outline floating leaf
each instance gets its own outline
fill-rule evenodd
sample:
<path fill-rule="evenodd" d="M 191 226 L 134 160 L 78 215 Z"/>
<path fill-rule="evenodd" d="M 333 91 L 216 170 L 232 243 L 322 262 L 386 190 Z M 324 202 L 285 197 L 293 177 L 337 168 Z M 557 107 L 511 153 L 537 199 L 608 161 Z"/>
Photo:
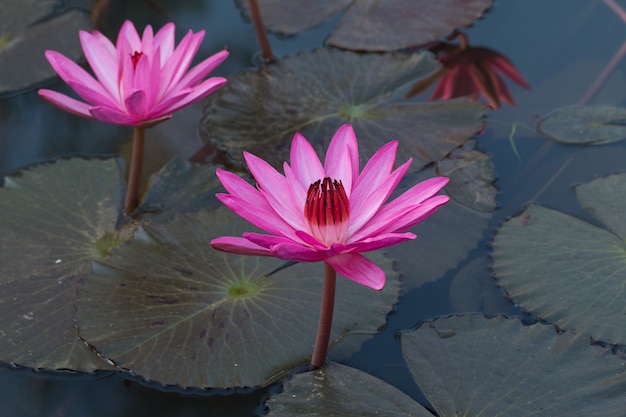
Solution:
<path fill-rule="evenodd" d="M 285 265 L 284 261 L 269 257 L 244 256 L 219 252 L 211 248 L 210 240 L 221 235 L 238 235 L 251 227 L 224 206 L 215 210 L 181 215 L 163 225 L 146 226 L 134 240 L 124 245 L 103 265 L 98 267 L 99 274 L 88 279 L 81 291 L 77 315 L 79 334 L 96 349 L 120 367 L 160 383 L 200 387 L 260 386 L 274 381 L 295 366 L 305 363 L 311 355 L 316 332 L 323 279 L 323 266 L 319 263 Z M 399 282 L 389 260 L 377 253 L 372 258 L 386 271 L 387 283 L 384 290 L 377 292 L 342 278 L 337 281 L 337 301 L 331 341 L 355 331 L 373 333 L 385 323 L 385 318 L 398 296 Z"/>
<path fill-rule="evenodd" d="M 215 193 L 224 191 L 215 173 L 216 167 L 209 165 L 197 165 L 177 157 L 164 165 L 161 170 L 150 177 L 148 189 L 135 213 L 145 218 L 149 217 L 152 222 L 172 217 L 176 213 L 188 212 L 216 206 L 219 202 L 215 197 Z"/>
<path fill-rule="evenodd" d="M 267 404 L 270 409 L 268 416 L 274 417 L 309 416 L 342 417 L 351 416 L 368 417 L 373 416 L 400 417 L 433 417 L 430 412 L 398 389 L 370 375 L 356 369 L 343 365 L 331 362 L 325 367 L 316 371 L 296 375 L 285 383 L 283 392 L 270 398 Z"/>
<path fill-rule="evenodd" d="M 623 270 L 626 264 L 625 226 L 623 212 L 626 205 L 626 173 L 598 179 L 577 188 L 578 197 L 588 211 L 597 216 L 609 230 L 603 229 L 566 214 L 536 205 L 529 206 L 522 214 L 507 221 L 500 229 L 494 241 L 494 270 L 497 278 L 514 302 L 536 315 L 567 329 L 571 329 L 592 335 L 595 339 L 613 343 L 626 343 L 626 317 L 623 312 L 626 299 Z M 619 207 L 619 211 L 612 213 L 611 209 Z"/>
<path fill-rule="evenodd" d="M 369 1 L 341 0 L 306 0 L 302 1 L 284 0 L 258 0 L 259 6 L 265 26 L 271 30 L 285 34 L 294 34 L 314 27 L 347 8 L 337 27 L 328 40 L 329 44 L 347 49 L 373 51 L 391 51 L 440 40 L 455 30 L 469 26 L 492 6 L 493 0 L 440 0 L 435 2 L 428 0 L 385 0 L 373 2 Z M 248 1 L 236 0 L 239 7 L 249 16 Z"/>
<path fill-rule="evenodd" d="M 561 143 L 585 145 L 600 145 L 620 141 L 626 138 L 626 108 L 602 105 L 586 106 L 561 110 L 555 112 L 538 121 L 538 131 L 549 138 Z"/>
<path fill-rule="evenodd" d="M 56 74 L 45 58 L 44 51 L 49 49 L 58 51 L 72 60 L 78 60 L 82 54 L 78 34 L 79 29 L 87 30 L 91 27 L 89 19 L 83 11 L 71 10 L 57 17 L 43 19 L 51 14 L 58 5 L 58 1 L 34 0 L 3 0 L 0 4 L 0 67 L 0 94 L 15 92 L 52 77 Z"/>
<path fill-rule="evenodd" d="M 86 275 L 91 273 L 92 259 L 106 256 L 111 247 L 120 243 L 115 229 L 121 208 L 123 185 L 119 160 L 93 160 L 71 159 L 34 167 L 23 172 L 21 176 L 4 178 L 4 187 L 0 189 L 0 294 L 0 359 L 26 366 L 59 369 L 63 368 L 86 371 L 107 368 L 107 364 L 94 354 L 78 339 L 73 319 L 78 288 Z"/>
<path fill-rule="evenodd" d="M 604 348 L 590 346 L 589 339 L 586 335 L 569 333 L 557 334 L 553 326 L 541 324 L 525 327 L 519 320 L 500 317 L 489 319 L 474 314 L 447 318 L 426 322 L 413 332 L 402 334 L 401 340 L 404 357 L 417 383 L 440 417 L 468 416 L 539 416 L 566 417 L 583 415 L 597 417 L 625 415 L 626 401 L 623 394 L 626 389 L 626 376 L 623 360 Z"/>
<path fill-rule="evenodd" d="M 446 191 L 452 198 L 477 211 L 487 213 L 493 212 L 497 206 L 495 199 L 498 191 L 493 184 L 496 179 L 493 162 L 490 156 L 474 149 L 476 141 L 469 141 L 462 147 L 453 151 L 448 157 L 437 164 L 438 174 L 449 177 L 451 182 L 446 186 Z"/>
<path fill-rule="evenodd" d="M 360 54 L 329 49 L 321 49 L 279 61 L 259 71 L 249 71 L 239 75 L 209 97 L 201 124 L 201 136 L 228 151 L 234 163 L 243 164 L 242 151 L 250 151 L 280 168 L 288 158 L 289 144 L 298 130 L 311 142 L 321 155 L 326 148 L 334 132 L 343 123 L 352 123 L 358 138 L 363 159 L 367 158 L 384 144 L 394 139 L 400 140 L 399 154 L 414 158 L 412 169 L 417 171 L 427 164 L 441 159 L 480 130 L 483 126 L 484 106 L 467 101 L 453 101 L 423 104 L 410 102 L 394 103 L 387 100 L 393 91 L 410 81 L 427 75 L 437 69 L 437 65 L 428 54 Z"/>

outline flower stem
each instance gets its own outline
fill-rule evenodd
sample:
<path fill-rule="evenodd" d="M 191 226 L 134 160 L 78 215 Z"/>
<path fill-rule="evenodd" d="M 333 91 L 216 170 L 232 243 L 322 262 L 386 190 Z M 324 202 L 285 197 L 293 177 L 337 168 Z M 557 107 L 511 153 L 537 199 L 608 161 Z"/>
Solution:
<path fill-rule="evenodd" d="M 144 157 L 145 137 L 145 127 L 138 127 L 134 127 L 133 145 L 127 191 L 125 201 L 124 213 L 128 214 L 134 210 L 138 204 L 140 183 L 142 167 Z"/>
<path fill-rule="evenodd" d="M 332 267 L 325 263 L 324 282 L 318 329 L 312 358 L 309 369 L 312 370 L 318 369 L 326 364 L 326 359 L 329 343 L 333 316 L 336 281 L 336 272 Z"/>
<path fill-rule="evenodd" d="M 261 52 L 263 61 L 266 62 L 270 62 L 274 60 L 274 56 L 267 35 L 258 4 L 257 0 L 248 0 L 248 3 L 251 17 Z"/>

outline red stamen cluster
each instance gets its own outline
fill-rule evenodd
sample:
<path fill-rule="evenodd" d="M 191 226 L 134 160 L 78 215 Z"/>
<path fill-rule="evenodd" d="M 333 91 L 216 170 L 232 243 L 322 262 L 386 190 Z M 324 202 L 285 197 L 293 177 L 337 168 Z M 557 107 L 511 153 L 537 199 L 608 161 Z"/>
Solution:
<path fill-rule="evenodd" d="M 136 69 L 136 67 L 140 59 L 143 55 L 143 52 L 136 51 L 131 55 L 131 59 L 133 64 L 133 68 Z"/>
<path fill-rule="evenodd" d="M 344 188 L 341 181 L 335 180 L 327 177 L 311 184 L 308 191 L 304 210 L 305 217 L 312 235 L 324 243 L 331 244 L 335 242 L 342 242 L 346 240 L 350 213 L 350 204 Z"/>

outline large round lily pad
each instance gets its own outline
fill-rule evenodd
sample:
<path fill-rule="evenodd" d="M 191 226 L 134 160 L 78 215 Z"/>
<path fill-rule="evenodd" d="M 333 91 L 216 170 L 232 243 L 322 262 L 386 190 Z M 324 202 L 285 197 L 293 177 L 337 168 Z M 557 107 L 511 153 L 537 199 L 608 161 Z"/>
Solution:
<path fill-rule="evenodd" d="M 557 111 L 538 121 L 538 131 L 549 138 L 561 143 L 583 145 L 600 145 L 620 141 L 626 138 L 626 108 L 606 105 L 596 105 L 570 108 Z"/>
<path fill-rule="evenodd" d="M 116 226 L 121 209 L 123 185 L 119 160 L 93 160 L 71 159 L 34 167 L 23 172 L 21 176 L 5 178 L 0 195 L 0 359 L 25 366 L 88 371 L 107 368 L 107 363 L 91 352 L 77 336 L 73 319 L 78 288 L 91 269 L 93 259 L 104 257 L 117 240 Z"/>
<path fill-rule="evenodd" d="M 44 51 L 48 49 L 55 50 L 77 61 L 82 55 L 78 34 L 79 29 L 88 30 L 91 26 L 88 16 L 79 10 L 71 10 L 59 16 L 48 19 L 44 19 L 53 13 L 59 2 L 51 0 L 3 0 L 0 5 L 0 94 L 4 94 L 17 91 L 56 75 L 54 71 L 45 58 Z"/>
<path fill-rule="evenodd" d="M 582 332 L 602 341 L 622 344 L 626 343 L 626 317 L 623 310 L 626 303 L 625 276 L 626 257 L 624 208 L 626 204 L 626 173 L 595 180 L 576 189 L 578 198 L 587 210 L 605 224 L 606 230 L 566 214 L 536 205 L 531 205 L 521 214 L 503 224 L 494 241 L 494 269 L 496 277 L 513 301 L 532 313 L 564 328 Z"/>
<path fill-rule="evenodd" d="M 210 245 L 210 240 L 220 235 L 238 235 L 251 227 L 223 206 L 216 210 L 185 214 L 161 225 L 146 226 L 137 233 L 134 240 L 124 245 L 96 269 L 98 274 L 89 278 L 80 292 L 77 315 L 79 334 L 94 348 L 119 366 L 151 380 L 184 386 L 210 387 L 259 386 L 274 381 L 292 368 L 309 360 L 315 339 L 323 279 L 323 265 L 319 263 L 291 264 L 269 257 L 244 256 L 216 251 Z M 391 261 L 377 253 L 371 256 L 386 271 L 387 279 L 386 288 L 379 293 L 338 276 L 336 307 L 331 341 L 348 336 L 352 332 L 374 332 L 383 324 L 399 293 L 399 282 Z"/>
<path fill-rule="evenodd" d="M 328 39 L 329 44 L 347 49 L 373 51 L 390 51 L 440 40 L 455 30 L 469 26 L 491 7 L 493 0 L 389 0 L 367 1 L 343 0 L 258 0 L 259 6 L 264 24 L 268 29 L 285 34 L 294 34 L 314 27 L 334 16 L 343 10 L 347 9 L 336 28 Z M 238 5 L 249 16 L 248 1 L 237 0 Z"/>
<path fill-rule="evenodd" d="M 623 415 L 626 408 L 626 375 L 623 360 L 606 349 L 591 346 L 587 335 L 568 333 L 558 334 L 553 326 L 541 324 L 525 327 L 519 320 L 500 317 L 489 319 L 474 314 L 440 319 L 422 324 L 416 331 L 402 334 L 401 340 L 404 357 L 417 383 L 440 417 L 473 416 L 546 416 L 559 417 L 584 416 L 605 417 Z"/>
<path fill-rule="evenodd" d="M 289 146 L 294 134 L 300 131 L 322 155 L 337 128 L 345 123 L 352 123 L 359 141 L 361 155 L 364 161 L 384 144 L 395 139 L 399 140 L 399 155 L 415 158 L 411 169 L 417 171 L 427 164 L 439 160 L 479 131 L 483 127 L 484 106 L 468 101 L 453 101 L 432 103 L 398 102 L 389 101 L 390 94 L 409 81 L 428 75 L 439 67 L 429 54 L 364 54 L 328 49 L 320 49 L 313 52 L 300 54 L 267 66 L 262 70 L 245 72 L 233 78 L 207 100 L 201 124 L 201 136 L 226 150 L 235 163 L 243 164 L 242 151 L 250 151 L 280 168 L 288 158 Z"/>

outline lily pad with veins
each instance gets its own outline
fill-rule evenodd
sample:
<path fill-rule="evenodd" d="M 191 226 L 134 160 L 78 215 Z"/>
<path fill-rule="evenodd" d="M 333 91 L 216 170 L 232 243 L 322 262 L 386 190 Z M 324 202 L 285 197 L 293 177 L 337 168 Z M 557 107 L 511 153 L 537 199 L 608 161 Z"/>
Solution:
<path fill-rule="evenodd" d="M 237 76 L 207 99 L 200 128 L 202 137 L 228 152 L 234 163 L 243 165 L 242 151 L 252 152 L 276 167 L 282 167 L 282 162 L 289 159 L 289 146 L 295 132 L 301 132 L 322 155 L 337 128 L 345 123 L 352 123 L 359 141 L 362 160 L 368 158 L 385 143 L 395 139 L 399 140 L 398 154 L 415 158 L 410 170 L 418 171 L 426 164 L 440 160 L 479 131 L 483 127 L 484 106 L 464 100 L 432 103 L 400 102 L 389 100 L 392 93 L 410 81 L 426 76 L 439 67 L 430 54 L 361 54 L 330 49 L 320 49 L 281 60 L 258 71 L 248 71 Z"/>
<path fill-rule="evenodd" d="M 626 291 L 624 286 L 626 259 L 626 219 L 625 215 L 626 174 L 618 174 L 596 180 L 576 187 L 576 194 L 583 207 L 607 228 L 602 228 L 564 213 L 537 205 L 531 205 L 522 213 L 503 224 L 494 240 L 493 268 L 498 281 L 515 303 L 541 318 L 556 324 L 562 328 L 590 335 L 596 340 L 618 344 L 626 344 L 626 317 L 623 312 L 626 301 Z"/>
<path fill-rule="evenodd" d="M 626 405 L 623 394 L 626 389 L 626 375 L 622 359 L 607 349 L 590 345 L 588 337 L 567 332 L 559 334 L 553 326 L 541 324 L 525 326 L 517 319 L 498 317 L 487 319 L 475 314 L 438 319 L 424 323 L 414 331 L 401 333 L 401 343 L 404 357 L 416 383 L 430 402 L 429 406 L 439 417 L 456 417 L 503 416 L 520 417 L 537 415 L 559 417 L 581 416 L 608 417 L 623 415 Z M 394 387 L 363 372 L 343 365 L 332 363 L 325 368 L 296 375 L 285 383 L 283 392 L 271 397 L 267 403 L 270 417 L 295 416 L 407 416 L 422 417 L 434 415 L 429 410 Z"/>
<path fill-rule="evenodd" d="M 576 145 L 601 145 L 620 141 L 626 138 L 626 108 L 606 105 L 596 105 L 578 107 L 559 110 L 541 119 L 538 123 L 537 128 L 540 133 L 557 142 Z"/>
<path fill-rule="evenodd" d="M 88 15 L 78 10 L 70 10 L 60 16 L 52 15 L 59 2 L 52 0 L 3 0 L 0 4 L 0 69 L 0 94 L 12 93 L 57 75 L 45 58 L 44 51 L 49 49 L 57 51 L 74 60 L 78 60 L 82 55 L 78 34 L 78 30 L 88 30 L 91 26 Z"/>
<path fill-rule="evenodd" d="M 476 20 L 482 17 L 483 13 L 492 6 L 493 0 L 389 0 L 367 1 L 345 0 L 258 0 L 259 6 L 264 24 L 270 30 L 285 34 L 294 34 L 314 27 L 345 10 L 344 14 L 328 40 L 330 45 L 353 50 L 378 51 L 387 51 L 396 50 L 440 40 L 454 31 L 469 26 Z M 249 16 L 248 1 L 237 0 L 237 3 L 244 13 Z"/>
<path fill-rule="evenodd" d="M 220 252 L 210 247 L 210 240 L 221 235 L 238 235 L 251 227 L 225 207 L 214 210 L 179 215 L 164 224 L 146 226 L 97 268 L 97 275 L 88 278 L 80 292 L 77 315 L 79 334 L 96 350 L 121 368 L 164 384 L 199 387 L 261 386 L 275 381 L 291 369 L 308 361 L 314 344 L 323 283 L 323 263 L 289 264 L 271 257 L 250 257 Z M 374 334 L 385 322 L 385 316 L 392 308 L 399 294 L 398 274 L 393 271 L 392 262 L 380 254 L 372 254 L 372 259 L 384 269 L 388 279 L 385 287 L 380 293 L 338 276 L 337 299 L 331 340 L 335 342 L 353 332 Z"/>

